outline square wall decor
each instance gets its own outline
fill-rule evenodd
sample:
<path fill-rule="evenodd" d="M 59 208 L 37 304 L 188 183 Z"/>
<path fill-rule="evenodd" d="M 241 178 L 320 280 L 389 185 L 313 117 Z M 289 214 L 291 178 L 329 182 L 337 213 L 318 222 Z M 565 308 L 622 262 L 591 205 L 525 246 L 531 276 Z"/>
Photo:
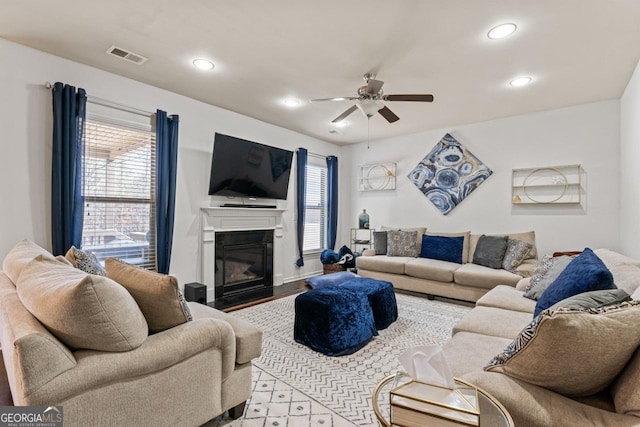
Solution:
<path fill-rule="evenodd" d="M 453 137 L 447 133 L 407 176 L 425 196 L 445 215 L 449 213 L 491 175 L 492 171 Z"/>

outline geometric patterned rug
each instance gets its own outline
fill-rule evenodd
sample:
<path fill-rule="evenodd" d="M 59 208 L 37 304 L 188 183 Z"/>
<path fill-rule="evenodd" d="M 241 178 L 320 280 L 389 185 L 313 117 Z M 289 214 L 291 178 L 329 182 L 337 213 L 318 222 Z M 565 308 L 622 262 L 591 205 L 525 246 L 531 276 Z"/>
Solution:
<path fill-rule="evenodd" d="M 230 420 L 226 415 L 207 422 L 206 427 L 230 426 L 236 427 L 379 426 L 373 410 L 371 399 L 373 389 L 379 381 L 399 369 L 398 356 L 407 348 L 424 345 L 441 345 L 449 340 L 453 325 L 472 308 L 466 306 L 409 295 L 396 293 L 399 317 L 390 327 L 379 332 L 364 348 L 353 354 L 339 357 L 325 356 L 295 342 L 293 338 L 294 308 L 295 295 L 235 311 L 231 314 L 247 321 L 263 330 L 263 348 L 261 357 L 253 361 L 253 390 L 243 416 L 237 420 Z"/>

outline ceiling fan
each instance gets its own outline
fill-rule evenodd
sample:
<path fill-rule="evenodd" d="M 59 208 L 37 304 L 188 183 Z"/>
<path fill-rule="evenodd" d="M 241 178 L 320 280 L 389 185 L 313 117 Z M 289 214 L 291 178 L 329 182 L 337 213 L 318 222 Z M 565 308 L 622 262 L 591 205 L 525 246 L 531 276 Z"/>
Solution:
<path fill-rule="evenodd" d="M 390 123 L 397 122 L 400 118 L 383 103 L 387 101 L 433 102 L 434 97 L 430 94 L 403 94 L 387 95 L 383 94 L 382 87 L 384 82 L 380 80 L 376 80 L 374 74 L 366 73 L 363 77 L 367 85 L 360 87 L 357 91 L 358 97 L 341 97 L 317 99 L 311 101 L 340 101 L 349 100 L 356 101 L 356 104 L 349 108 L 333 120 L 332 123 L 337 123 L 343 120 L 357 109 L 360 109 L 369 119 L 377 112 L 385 118 Z"/>

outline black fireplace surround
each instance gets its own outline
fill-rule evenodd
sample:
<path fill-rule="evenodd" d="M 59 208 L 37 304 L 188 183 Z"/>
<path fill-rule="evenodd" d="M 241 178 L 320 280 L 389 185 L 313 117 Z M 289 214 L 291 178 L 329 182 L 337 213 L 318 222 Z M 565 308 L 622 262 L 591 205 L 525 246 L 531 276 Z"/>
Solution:
<path fill-rule="evenodd" d="M 215 295 L 216 305 L 234 305 L 249 302 L 272 295 L 273 291 L 273 230 L 252 230 L 250 231 L 238 231 L 216 232 L 215 237 Z"/>

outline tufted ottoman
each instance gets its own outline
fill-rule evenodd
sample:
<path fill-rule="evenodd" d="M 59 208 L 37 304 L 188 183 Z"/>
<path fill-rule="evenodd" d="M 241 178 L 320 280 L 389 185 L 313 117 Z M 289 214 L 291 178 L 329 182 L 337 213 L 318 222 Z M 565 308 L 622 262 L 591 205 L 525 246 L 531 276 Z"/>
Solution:
<path fill-rule="evenodd" d="M 367 295 L 349 289 L 336 286 L 310 290 L 297 296 L 295 302 L 294 338 L 296 342 L 307 346 L 314 350 L 329 356 L 340 356 L 354 353 L 364 346 L 374 335 L 378 335 L 371 308 Z"/>
<path fill-rule="evenodd" d="M 374 320 L 377 330 L 385 329 L 398 319 L 397 303 L 393 286 L 390 282 L 368 278 L 356 278 L 342 283 L 339 286 L 357 293 L 366 295 L 372 310 Z"/>

